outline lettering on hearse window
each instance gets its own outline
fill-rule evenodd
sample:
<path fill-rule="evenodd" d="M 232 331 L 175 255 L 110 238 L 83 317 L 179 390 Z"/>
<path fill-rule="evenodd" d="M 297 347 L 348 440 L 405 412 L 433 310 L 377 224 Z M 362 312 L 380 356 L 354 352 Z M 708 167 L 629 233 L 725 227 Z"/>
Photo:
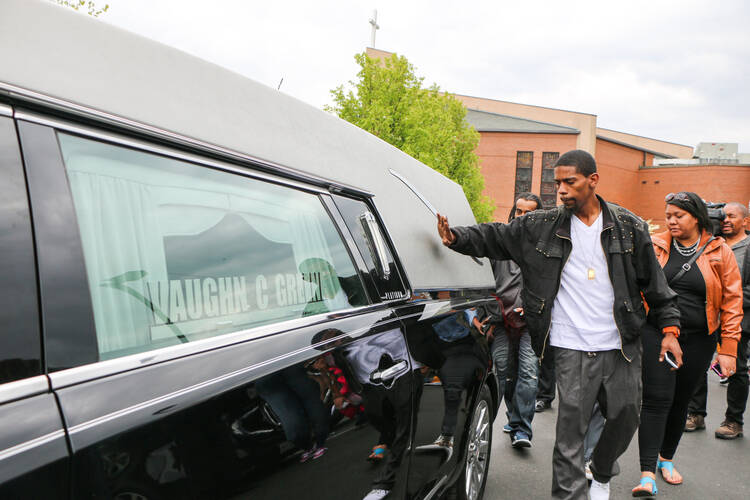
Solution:
<path fill-rule="evenodd" d="M 367 302 L 357 275 L 340 276 L 332 264 L 333 255 L 322 258 L 315 255 L 328 253 L 323 244 L 304 244 L 294 245 L 266 238 L 239 216 L 229 214 L 205 231 L 190 235 L 164 236 L 163 241 L 163 257 L 153 270 L 136 270 L 123 273 L 100 283 L 102 287 L 113 288 L 129 295 L 143 306 L 145 314 L 137 316 L 151 342 L 177 339 L 182 342 L 254 327 L 272 322 L 346 309 Z"/>
<path fill-rule="evenodd" d="M 337 283 L 332 283 L 330 272 L 280 273 L 269 276 L 259 274 L 254 277 L 240 276 L 179 280 L 149 280 L 146 271 L 130 271 L 106 281 L 101 285 L 128 293 L 151 311 L 152 319 L 152 338 L 160 338 L 168 334 L 180 336 L 186 333 L 199 333 L 194 327 L 185 332 L 169 328 L 172 333 L 159 327 L 163 325 L 167 327 L 216 318 L 229 320 L 223 323 L 214 321 L 211 327 L 258 323 L 277 314 L 269 315 L 257 314 L 267 310 L 286 311 L 300 309 L 309 314 L 326 310 L 329 302 L 339 291 Z M 142 294 L 138 288 L 145 289 Z"/>
<path fill-rule="evenodd" d="M 389 300 L 400 299 L 405 297 L 405 293 L 401 291 L 389 291 L 384 294 L 384 299 Z"/>
<path fill-rule="evenodd" d="M 248 293 L 247 278 L 243 276 L 181 280 L 146 282 L 150 302 L 156 310 L 169 311 L 167 318 L 174 322 L 229 315 L 256 310 L 264 310 L 270 307 L 291 306 L 323 301 L 320 291 L 321 273 L 308 273 L 304 276 L 291 274 L 277 274 L 270 279 L 263 275 L 258 275 L 254 280 L 254 293 Z M 155 314 L 155 324 L 169 322 Z"/>

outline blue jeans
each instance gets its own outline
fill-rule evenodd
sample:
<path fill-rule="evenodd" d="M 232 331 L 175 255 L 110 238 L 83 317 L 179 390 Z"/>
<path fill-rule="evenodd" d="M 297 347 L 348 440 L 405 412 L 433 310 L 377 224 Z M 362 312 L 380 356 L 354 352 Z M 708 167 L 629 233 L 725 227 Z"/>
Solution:
<path fill-rule="evenodd" d="M 594 405 L 593 413 L 590 420 L 588 429 L 585 435 L 584 442 L 584 462 L 589 462 L 592 458 L 594 450 L 599 440 L 605 424 L 605 419 L 601 412 L 598 401 Z"/>
<path fill-rule="evenodd" d="M 532 435 L 531 424 L 535 413 L 534 408 L 537 390 L 538 359 L 533 351 L 528 331 L 524 330 L 517 340 L 511 339 L 503 332 L 498 334 L 493 341 L 492 351 L 498 385 L 499 394 L 505 394 L 506 381 L 516 378 L 514 373 L 510 373 L 515 364 L 509 357 L 514 352 L 513 343 L 518 342 L 518 371 L 512 400 L 505 403 L 509 411 L 509 425 L 513 434 L 518 431 L 524 431 L 531 439 Z"/>

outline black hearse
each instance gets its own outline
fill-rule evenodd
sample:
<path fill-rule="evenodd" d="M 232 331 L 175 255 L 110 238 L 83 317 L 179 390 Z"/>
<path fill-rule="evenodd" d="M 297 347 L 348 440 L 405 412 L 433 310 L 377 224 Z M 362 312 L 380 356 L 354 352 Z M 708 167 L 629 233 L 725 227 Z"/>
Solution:
<path fill-rule="evenodd" d="M 1 0 L 0 5 L 0 278 L 5 304 L 0 311 L 0 498 L 137 499 L 198 498 L 438 498 L 450 492 L 460 498 L 481 498 L 487 473 L 497 394 L 486 340 L 468 326 L 473 309 L 493 299 L 490 265 L 442 249 L 429 201 L 460 225 L 475 222 L 460 186 L 366 132 L 276 91 L 208 63 L 45 1 Z"/>

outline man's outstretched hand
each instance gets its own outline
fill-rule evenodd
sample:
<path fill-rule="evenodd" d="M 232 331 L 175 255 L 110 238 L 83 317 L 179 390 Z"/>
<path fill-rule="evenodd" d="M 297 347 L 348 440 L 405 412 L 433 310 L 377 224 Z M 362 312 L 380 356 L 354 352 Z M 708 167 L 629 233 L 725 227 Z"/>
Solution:
<path fill-rule="evenodd" d="M 445 246 L 449 246 L 455 242 L 456 238 L 450 228 L 447 217 L 441 216 L 438 212 L 437 216 L 438 222 L 437 229 L 438 227 L 438 232 L 442 240 L 442 242 Z"/>

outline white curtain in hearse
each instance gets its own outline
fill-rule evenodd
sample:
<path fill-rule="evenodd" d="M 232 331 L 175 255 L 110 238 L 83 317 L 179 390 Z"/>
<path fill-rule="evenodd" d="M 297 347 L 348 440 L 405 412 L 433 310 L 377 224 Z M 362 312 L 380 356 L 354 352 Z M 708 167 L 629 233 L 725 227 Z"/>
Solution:
<path fill-rule="evenodd" d="M 168 158 L 59 133 L 62 150 L 79 225 L 91 293 L 101 357 L 105 359 L 166 345 L 227 333 L 276 320 L 302 316 L 307 311 L 339 310 L 350 306 L 336 278 L 355 274 L 346 252 L 319 199 L 312 194 Z M 316 301 L 321 307 L 309 307 Z"/>

